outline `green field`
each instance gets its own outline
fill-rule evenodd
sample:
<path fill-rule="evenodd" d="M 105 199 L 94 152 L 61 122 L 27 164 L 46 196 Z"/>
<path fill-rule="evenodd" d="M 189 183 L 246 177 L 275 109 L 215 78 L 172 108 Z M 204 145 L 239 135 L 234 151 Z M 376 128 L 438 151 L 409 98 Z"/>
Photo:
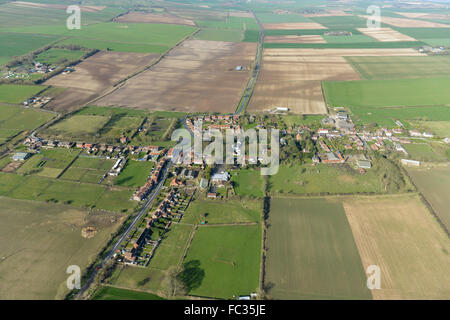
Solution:
<path fill-rule="evenodd" d="M 163 298 L 153 294 L 145 292 L 135 291 L 107 286 L 102 286 L 94 295 L 92 299 L 95 300 L 163 300 Z"/>
<path fill-rule="evenodd" d="M 311 20 L 301 15 L 297 14 L 279 14 L 267 12 L 259 12 L 256 14 L 261 23 L 282 23 L 303 22 L 311 22 Z"/>
<path fill-rule="evenodd" d="M 103 176 L 109 171 L 114 164 L 114 160 L 110 160 L 102 158 L 84 157 L 79 157 L 71 166 L 69 169 L 67 169 L 61 177 L 61 179 L 70 180 L 89 183 L 98 183 Z"/>
<path fill-rule="evenodd" d="M 217 226 L 201 227 L 197 230 L 184 262 L 189 265 L 189 271 L 186 276 L 190 276 L 189 290 L 189 294 L 204 297 L 210 297 L 228 299 L 241 295 L 248 295 L 257 290 L 259 286 L 261 239 L 261 229 L 259 225 L 252 226 L 231 226 L 221 227 Z"/>
<path fill-rule="evenodd" d="M 420 106 L 441 105 L 450 104 L 450 91 L 446 89 L 450 86 L 450 78 L 425 78 L 421 79 L 381 80 L 346 81 L 348 82 L 327 81 L 323 83 L 323 87 L 326 99 L 329 106 L 337 107 L 341 106 L 348 107 L 359 106 L 368 107 L 412 106 Z"/>
<path fill-rule="evenodd" d="M 70 50 L 64 49 L 52 48 L 37 55 L 36 60 L 37 61 L 44 64 L 50 65 L 67 62 L 68 61 L 74 61 L 79 59 L 87 53 L 82 51 L 76 50 Z"/>
<path fill-rule="evenodd" d="M 75 115 L 68 118 L 62 120 L 58 122 L 54 125 L 45 130 L 44 134 L 52 137 L 58 139 L 79 140 L 85 139 L 89 141 L 93 138 L 89 138 L 94 135 L 107 123 L 109 119 L 103 116 L 81 115 Z"/>
<path fill-rule="evenodd" d="M 198 225 L 205 221 L 208 224 L 246 223 L 255 222 L 259 222 L 260 220 L 262 209 L 262 204 L 258 201 L 252 201 L 246 200 L 241 202 L 232 200 L 223 201 L 201 200 L 194 200 L 189 206 L 185 214 L 184 214 L 182 222 L 188 224 L 196 224 Z"/>
<path fill-rule="evenodd" d="M 409 78 L 421 78 L 444 77 L 450 73 L 450 56 L 421 56 L 419 57 L 347 57 L 346 59 L 363 78 L 369 80 L 383 80 Z"/>
<path fill-rule="evenodd" d="M 220 29 L 204 28 L 206 29 L 202 29 L 195 35 L 194 39 L 205 40 L 220 41 L 239 42 L 243 39 L 243 34 L 241 30 L 235 29 Z"/>
<path fill-rule="evenodd" d="M 251 18 L 232 17 L 228 17 L 226 21 L 208 20 L 203 20 L 195 21 L 197 25 L 203 28 L 229 29 L 251 30 L 259 30 L 259 27 L 255 19 Z"/>
<path fill-rule="evenodd" d="M 404 144 L 404 149 L 409 153 L 409 158 L 416 160 L 428 162 L 446 161 L 449 160 L 445 153 L 445 149 L 438 147 L 441 146 L 437 144 L 417 143 L 412 143 L 410 144 Z"/>
<path fill-rule="evenodd" d="M 375 123 L 380 126 L 384 126 L 389 128 L 393 128 L 398 126 L 395 122 L 395 120 L 415 120 L 436 121 L 441 120 L 446 121 L 450 121 L 450 107 L 446 106 L 407 107 L 369 107 L 353 106 L 351 108 L 352 118 L 356 123 L 363 124 Z"/>
<path fill-rule="evenodd" d="M 79 150 L 56 148 L 58 149 L 43 149 L 39 153 L 32 156 L 17 170 L 17 173 L 22 174 L 31 174 L 35 173 L 39 175 L 55 178 L 77 157 L 80 152 Z M 44 173 L 53 171 L 47 169 L 55 169 L 55 175 L 47 175 Z"/>
<path fill-rule="evenodd" d="M 443 138 L 448 137 L 450 137 L 450 121 L 410 121 L 411 124 L 417 127 L 422 128 L 426 131 L 430 131 L 436 135 Z"/>
<path fill-rule="evenodd" d="M 40 48 L 51 43 L 55 41 L 59 38 L 58 36 L 44 35 L 27 34 L 5 33 L 0 33 L 0 43 L 2 44 L 0 48 L 0 65 L 6 63 L 14 57 L 23 55 Z M 1 24 L 1 17 L 0 22 Z"/>
<path fill-rule="evenodd" d="M 172 225 L 159 246 L 156 250 L 154 255 L 150 261 L 149 267 L 162 270 L 166 270 L 173 266 L 180 266 L 185 252 L 191 235 L 194 229 L 192 225 L 179 224 Z"/>
<path fill-rule="evenodd" d="M 269 182 L 270 184 L 270 192 L 274 194 L 332 194 L 373 192 L 379 193 L 384 192 L 384 187 L 380 179 L 380 175 L 376 170 L 375 166 L 362 176 L 358 171 L 346 166 L 321 164 L 316 166 L 306 165 L 280 165 L 279 171 L 276 175 L 270 176 Z"/>
<path fill-rule="evenodd" d="M 143 161 L 139 161 L 129 160 L 123 170 L 116 179 L 115 182 L 116 185 L 130 187 L 139 187 L 144 185 L 147 180 L 151 170 L 153 166 L 153 162 Z"/>
<path fill-rule="evenodd" d="M 369 42 L 376 42 L 376 40 L 371 37 L 365 35 L 359 34 L 354 34 L 356 35 L 348 36 L 342 36 L 324 35 L 322 36 L 324 40 L 328 43 L 356 43 L 354 44 Z"/>
<path fill-rule="evenodd" d="M 0 265 L 1 282 L 0 289 L 0 298 L 5 299 L 63 299 L 68 292 L 66 281 L 68 275 L 65 270 L 71 265 L 79 265 L 82 270 L 95 260 L 99 252 L 106 244 L 119 225 L 121 220 L 117 214 L 98 214 L 94 212 L 89 212 L 67 206 L 1 198 L 0 215 L 0 251 L 5 258 Z M 81 229 L 86 226 L 93 226 L 98 230 L 93 238 L 88 239 L 81 237 Z"/>
<path fill-rule="evenodd" d="M 17 104 L 21 104 L 27 99 L 37 94 L 48 87 L 43 86 L 29 85 L 20 85 L 0 84 L 0 103 Z"/>
<path fill-rule="evenodd" d="M 313 199 L 292 199 L 272 198 L 270 207 L 268 236 L 267 241 L 266 276 L 265 283 L 271 288 L 267 294 L 276 299 L 371 299 L 371 295 L 366 286 L 366 278 L 363 266 L 348 222 L 342 204 L 338 202 L 321 198 Z"/>
<path fill-rule="evenodd" d="M 133 290 L 137 290 L 146 291 L 153 293 L 158 293 L 162 283 L 166 277 L 166 272 L 162 270 L 146 267 L 148 268 L 140 268 L 126 265 L 122 265 L 117 267 L 114 271 L 110 279 L 110 283 L 113 285 L 126 288 Z"/>
<path fill-rule="evenodd" d="M 242 196 L 247 196 L 258 197 L 260 198 L 264 196 L 263 183 L 263 178 L 261 175 L 259 170 L 249 169 L 241 169 L 232 175 L 231 181 L 232 181 L 236 194 Z"/>
<path fill-rule="evenodd" d="M 448 197 L 448 192 L 450 185 L 450 169 L 447 165 L 442 167 L 426 168 L 412 168 L 408 167 L 407 170 L 413 181 L 417 186 L 420 191 L 431 205 L 447 228 L 450 229 L 450 212 L 448 209 L 450 205 L 450 197 Z"/>
<path fill-rule="evenodd" d="M 330 16 L 326 17 L 317 17 L 309 18 L 314 22 L 316 22 L 328 28 L 366 28 L 367 24 L 366 19 L 356 16 Z"/>
<path fill-rule="evenodd" d="M 349 48 L 362 49 L 390 48 L 417 48 L 421 46 L 426 45 L 422 42 L 418 41 L 381 42 L 372 42 L 366 41 L 364 42 L 346 42 L 324 43 L 264 43 L 264 48 L 315 48 L 319 49 L 324 48 L 349 49 Z"/>
<path fill-rule="evenodd" d="M 24 130 L 31 130 L 39 126 L 48 121 L 54 117 L 54 115 L 50 113 L 32 109 L 28 109 L 20 107 L 10 106 L 0 106 L 0 143 L 4 142 L 13 136 Z"/>

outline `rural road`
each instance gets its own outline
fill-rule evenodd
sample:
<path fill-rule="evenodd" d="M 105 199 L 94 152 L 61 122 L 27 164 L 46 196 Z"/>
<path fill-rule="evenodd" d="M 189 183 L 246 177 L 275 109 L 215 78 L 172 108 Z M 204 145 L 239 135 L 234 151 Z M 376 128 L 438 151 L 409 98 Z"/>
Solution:
<path fill-rule="evenodd" d="M 235 113 L 236 115 L 245 112 L 246 109 L 252 95 L 255 83 L 259 74 L 261 63 L 262 52 L 263 48 L 264 30 L 259 20 L 253 11 L 251 11 L 254 17 L 257 22 L 260 29 L 259 37 L 258 42 L 257 52 L 255 65 L 252 76 L 244 92 L 244 94 L 237 109 Z"/>
<path fill-rule="evenodd" d="M 87 290 L 94 279 L 98 272 L 103 266 L 114 254 L 124 240 L 130 233 L 139 221 L 146 213 L 153 201 L 159 193 L 166 179 L 172 165 L 172 161 L 168 161 L 168 163 L 165 168 L 162 179 L 147 199 L 144 205 L 140 210 L 136 216 L 126 230 L 120 237 L 112 248 L 93 272 L 91 276 L 82 287 L 78 293 L 77 293 L 76 297 L 81 297 L 82 294 Z"/>

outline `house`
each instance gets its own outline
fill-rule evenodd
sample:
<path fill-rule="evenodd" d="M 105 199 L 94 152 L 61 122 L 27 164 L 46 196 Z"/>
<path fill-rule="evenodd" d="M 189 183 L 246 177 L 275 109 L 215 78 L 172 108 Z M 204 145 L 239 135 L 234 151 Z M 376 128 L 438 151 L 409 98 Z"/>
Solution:
<path fill-rule="evenodd" d="M 415 130 L 410 130 L 409 133 L 411 136 L 418 137 L 422 136 L 423 135 L 419 132 Z"/>
<path fill-rule="evenodd" d="M 12 158 L 15 161 L 24 161 L 32 155 L 29 153 L 23 152 L 19 152 L 15 154 L 14 154 Z"/>
<path fill-rule="evenodd" d="M 366 169 L 370 169 L 372 164 L 370 160 L 357 160 L 356 162 L 359 168 Z"/>
<path fill-rule="evenodd" d="M 182 186 L 185 184 L 180 180 L 179 180 L 176 178 L 175 178 L 171 181 L 170 186 L 175 187 Z"/>
<path fill-rule="evenodd" d="M 320 129 L 316 132 L 320 135 L 324 135 L 328 134 L 329 130 L 327 129 L 322 128 Z"/>
<path fill-rule="evenodd" d="M 229 172 L 223 171 L 219 173 L 215 173 L 211 178 L 212 181 L 215 182 L 224 182 L 229 181 L 230 178 L 230 174 L 228 173 Z"/>
<path fill-rule="evenodd" d="M 217 197 L 217 193 L 213 192 L 209 192 L 207 195 L 208 198 L 216 198 Z"/>

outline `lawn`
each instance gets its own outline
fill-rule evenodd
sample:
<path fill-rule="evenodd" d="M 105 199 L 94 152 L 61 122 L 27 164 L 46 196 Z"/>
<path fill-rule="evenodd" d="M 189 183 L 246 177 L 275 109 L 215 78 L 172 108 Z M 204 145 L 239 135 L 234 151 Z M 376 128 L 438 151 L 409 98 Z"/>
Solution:
<path fill-rule="evenodd" d="M 20 85 L 4 84 L 0 84 L 0 103 L 18 104 L 22 104 L 26 100 L 36 95 L 48 87 L 43 86 L 31 85 Z"/>
<path fill-rule="evenodd" d="M 450 56 L 431 56 L 409 57 L 404 57 L 346 57 L 347 60 L 353 67 L 364 79 L 371 80 L 383 80 L 409 78 L 431 78 L 448 76 L 450 72 Z"/>
<path fill-rule="evenodd" d="M 244 201 L 229 200 L 225 201 L 205 200 L 194 200 L 189 206 L 183 217 L 182 222 L 188 224 L 196 224 L 198 225 L 205 221 L 208 224 L 244 223 L 259 222 L 261 218 L 262 210 L 262 203 L 258 201 L 242 200 Z"/>
<path fill-rule="evenodd" d="M 320 198 L 313 199 L 271 198 L 267 240 L 266 276 L 265 283 L 271 288 L 268 294 L 275 299 L 371 299 L 371 292 L 367 289 L 365 272 L 342 205 L 339 201 Z"/>
<path fill-rule="evenodd" d="M 107 286 L 102 286 L 94 295 L 92 298 L 94 300 L 164 300 L 164 299 L 154 294 L 149 293 L 145 292 L 135 291 Z"/>
<path fill-rule="evenodd" d="M 152 162 L 145 161 L 141 161 L 129 160 L 123 170 L 116 179 L 115 182 L 116 185 L 128 187 L 138 187 L 143 186 L 148 179 L 148 177 L 153 166 Z"/>
<path fill-rule="evenodd" d="M 121 221 L 120 217 L 114 214 L 105 214 L 101 216 L 68 206 L 1 198 L 0 215 L 0 251 L 5 258 L 0 265 L 0 273 L 2 277 L 0 292 L 0 299 L 63 299 L 68 292 L 66 282 L 68 275 L 65 270 L 71 265 L 79 265 L 82 271 L 94 260 L 110 238 L 111 233 L 115 232 Z M 93 226 L 98 230 L 93 238 L 88 239 L 81 237 L 81 229 L 86 226 Z"/>
<path fill-rule="evenodd" d="M 448 197 L 448 191 L 450 187 L 450 168 L 447 166 L 428 168 L 414 168 L 408 167 L 407 170 L 410 176 L 417 187 L 431 205 L 447 228 L 450 229 L 450 210 L 448 209 L 450 205 L 450 197 Z"/>
<path fill-rule="evenodd" d="M 188 267 L 187 276 L 191 276 L 188 283 L 189 294 L 204 297 L 210 297 L 226 299 L 231 299 L 240 295 L 248 295 L 253 292 L 257 292 L 259 285 L 261 247 L 261 229 L 259 225 L 252 226 L 214 226 L 200 227 L 197 231 L 184 262 Z"/>
<path fill-rule="evenodd" d="M 446 89 L 450 86 L 450 78 L 424 78 L 422 79 L 380 80 L 347 81 L 347 82 L 329 81 L 323 82 L 323 88 L 328 105 L 335 107 L 341 106 L 372 107 L 407 106 L 420 106 L 441 105 L 450 104 L 450 91 Z"/>
<path fill-rule="evenodd" d="M 365 269 L 371 265 L 378 265 L 380 270 L 381 289 L 372 291 L 373 298 L 378 300 L 393 299 L 397 300 L 408 299 L 450 299 L 449 285 L 450 281 L 450 270 L 449 257 L 450 247 L 447 236 L 416 194 L 395 196 L 347 198 L 342 202 Z"/>
<path fill-rule="evenodd" d="M 236 194 L 242 196 L 248 196 L 261 198 L 264 196 L 263 183 L 263 178 L 261 175 L 259 170 L 251 169 L 243 169 L 233 173 L 231 180 L 235 189 Z"/>

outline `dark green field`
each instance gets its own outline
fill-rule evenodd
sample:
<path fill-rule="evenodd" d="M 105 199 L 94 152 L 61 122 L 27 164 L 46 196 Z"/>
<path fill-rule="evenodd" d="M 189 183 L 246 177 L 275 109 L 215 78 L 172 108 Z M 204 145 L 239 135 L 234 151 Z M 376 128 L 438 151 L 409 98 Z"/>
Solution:
<path fill-rule="evenodd" d="M 266 276 L 265 283 L 271 288 L 268 294 L 275 299 L 371 299 L 371 294 L 366 286 L 366 276 L 350 226 L 347 220 L 343 206 L 340 202 L 322 198 L 310 199 L 272 198 L 270 208 L 268 236 L 267 241 L 268 250 L 266 262 Z"/>
<path fill-rule="evenodd" d="M 164 300 L 164 299 L 156 295 L 150 293 L 130 290 L 117 288 L 108 286 L 102 286 L 94 295 L 92 299 L 95 300 Z"/>

